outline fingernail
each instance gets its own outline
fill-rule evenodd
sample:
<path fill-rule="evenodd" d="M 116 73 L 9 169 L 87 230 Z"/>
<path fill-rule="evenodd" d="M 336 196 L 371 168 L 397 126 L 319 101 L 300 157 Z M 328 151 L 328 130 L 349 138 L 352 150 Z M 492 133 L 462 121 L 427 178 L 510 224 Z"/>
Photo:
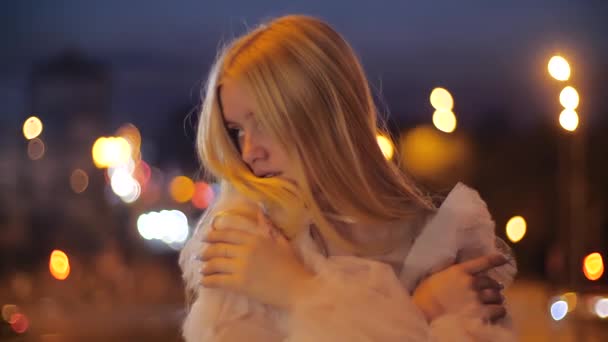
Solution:
<path fill-rule="evenodd" d="M 499 281 L 498 285 L 501 290 L 505 289 L 504 288 L 504 284 L 500 282 Z"/>

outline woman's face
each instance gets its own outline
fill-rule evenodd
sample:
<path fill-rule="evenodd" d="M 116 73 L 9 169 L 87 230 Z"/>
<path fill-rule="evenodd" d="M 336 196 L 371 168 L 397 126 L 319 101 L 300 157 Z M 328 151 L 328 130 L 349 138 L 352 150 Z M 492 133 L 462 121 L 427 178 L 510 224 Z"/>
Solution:
<path fill-rule="evenodd" d="M 291 163 L 287 153 L 275 139 L 261 127 L 256 118 L 264 113 L 254 113 L 255 104 L 252 97 L 246 89 L 238 80 L 228 78 L 223 80 L 219 95 L 223 111 L 224 124 L 240 152 L 243 160 L 257 177 L 280 177 L 293 182 L 295 181 L 293 169 L 293 163 Z"/>

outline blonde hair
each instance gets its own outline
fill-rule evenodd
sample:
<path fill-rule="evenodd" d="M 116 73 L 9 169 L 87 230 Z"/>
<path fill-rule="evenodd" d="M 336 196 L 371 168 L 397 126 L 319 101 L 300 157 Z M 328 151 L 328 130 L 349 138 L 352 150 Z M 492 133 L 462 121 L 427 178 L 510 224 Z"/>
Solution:
<path fill-rule="evenodd" d="M 280 208 L 285 212 L 283 222 L 279 225 L 288 237 L 294 236 L 301 225 L 295 224 L 309 218 L 317 226 L 322 236 L 357 254 L 390 249 L 395 241 L 387 241 L 379 246 L 359 246 L 339 235 L 327 218 L 332 218 L 348 222 L 377 223 L 416 217 L 436 210 L 431 202 L 395 164 L 385 159 L 377 143 L 376 134 L 380 132 L 377 120 L 377 112 L 364 71 L 354 51 L 341 35 L 321 20 L 306 16 L 290 15 L 273 20 L 254 29 L 227 45 L 219 54 L 211 70 L 205 90 L 199 125 L 197 140 L 199 155 L 204 167 L 211 175 L 220 179 L 224 187 L 234 187 L 238 192 L 255 201 L 264 201 L 274 208 Z M 238 79 L 254 97 L 256 118 L 265 130 L 275 138 L 289 154 L 300 173 L 297 177 L 297 187 L 281 179 L 255 177 L 243 162 L 224 125 L 219 91 L 223 79 L 228 77 Z M 323 210 L 318 202 L 323 202 Z"/>

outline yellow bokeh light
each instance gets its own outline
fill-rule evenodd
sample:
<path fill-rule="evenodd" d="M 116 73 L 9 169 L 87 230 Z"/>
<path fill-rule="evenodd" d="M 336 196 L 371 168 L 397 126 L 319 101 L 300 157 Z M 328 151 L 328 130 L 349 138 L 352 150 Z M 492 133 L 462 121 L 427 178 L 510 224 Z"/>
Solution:
<path fill-rule="evenodd" d="M 32 160 L 36 160 L 40 159 L 44 156 L 45 152 L 45 148 L 46 148 L 44 143 L 41 139 L 37 138 L 34 138 L 28 142 L 28 157 Z"/>
<path fill-rule="evenodd" d="M 548 64 L 548 70 L 551 76 L 557 80 L 562 81 L 566 81 L 570 78 L 571 70 L 569 64 L 566 59 L 560 56 L 553 56 L 550 60 Z"/>
<path fill-rule="evenodd" d="M 131 155 L 131 147 L 126 139 L 122 137 L 100 137 L 95 142 L 92 149 L 92 157 L 97 168 L 105 168 L 117 166 L 129 162 Z"/>
<path fill-rule="evenodd" d="M 603 275 L 604 269 L 603 261 L 602 257 L 600 253 L 594 252 L 596 253 L 592 253 L 585 257 L 583 264 L 583 271 L 586 277 L 590 280 L 594 281 L 598 279 Z"/>
<path fill-rule="evenodd" d="M 451 133 L 455 130 L 457 125 L 457 121 L 456 117 L 454 113 L 449 111 L 438 110 L 434 112 L 432 120 L 436 128 L 446 133 Z"/>
<path fill-rule="evenodd" d="M 520 241 L 525 235 L 527 229 L 527 225 L 525 219 L 521 216 L 515 216 L 508 221 L 506 225 L 506 234 L 511 242 L 516 243 Z"/>
<path fill-rule="evenodd" d="M 377 142 L 384 156 L 387 160 L 391 160 L 394 154 L 394 149 L 393 144 L 390 139 L 383 135 L 379 134 L 375 137 L 377 138 Z"/>
<path fill-rule="evenodd" d="M 444 88 L 439 87 L 434 89 L 431 93 L 430 98 L 431 105 L 437 110 L 446 111 L 452 111 L 454 103 L 453 98 L 449 91 Z"/>
<path fill-rule="evenodd" d="M 572 312 L 576 307 L 578 302 L 578 298 L 576 293 L 574 292 L 567 292 L 561 296 L 562 300 L 564 300 L 568 305 L 568 312 Z"/>
<path fill-rule="evenodd" d="M 139 130 L 134 124 L 128 123 L 123 125 L 117 130 L 116 135 L 122 137 L 127 140 L 131 148 L 132 158 L 136 161 L 140 159 L 141 139 L 141 135 Z"/>
<path fill-rule="evenodd" d="M 560 102 L 565 109 L 575 110 L 578 107 L 579 103 L 579 95 L 576 89 L 570 86 L 567 86 L 560 92 L 559 99 Z"/>
<path fill-rule="evenodd" d="M 568 131 L 575 131 L 578 126 L 579 122 L 579 118 L 577 113 L 573 110 L 568 109 L 564 109 L 560 114 L 559 118 L 559 122 L 563 129 L 567 130 Z"/>
<path fill-rule="evenodd" d="M 37 117 L 33 116 L 25 120 L 23 127 L 23 133 L 26 139 L 30 140 L 35 138 L 37 137 L 42 133 L 43 127 L 41 120 Z"/>
<path fill-rule="evenodd" d="M 72 190 L 76 193 L 81 193 L 85 191 L 88 186 L 89 181 L 87 173 L 83 170 L 81 169 L 77 169 L 72 172 L 72 173 L 70 177 L 70 185 Z"/>
<path fill-rule="evenodd" d="M 195 192 L 195 186 L 193 181 L 189 178 L 185 176 L 177 176 L 171 181 L 170 186 L 170 192 L 171 196 L 176 202 L 180 203 L 184 203 L 190 201 Z"/>
<path fill-rule="evenodd" d="M 70 273 L 70 269 L 69 260 L 67 256 L 63 251 L 59 250 L 53 250 L 50 257 L 49 266 L 50 271 L 53 276 L 54 277 L 59 280 L 64 280 L 68 277 Z"/>

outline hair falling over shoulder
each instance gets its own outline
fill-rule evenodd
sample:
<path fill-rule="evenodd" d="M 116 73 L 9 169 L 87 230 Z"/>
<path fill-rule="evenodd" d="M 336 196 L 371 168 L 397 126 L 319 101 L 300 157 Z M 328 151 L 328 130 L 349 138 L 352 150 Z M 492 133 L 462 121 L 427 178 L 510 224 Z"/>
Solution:
<path fill-rule="evenodd" d="M 350 222 L 374 223 L 419 217 L 436 210 L 431 201 L 394 163 L 385 159 L 377 143 L 376 136 L 381 130 L 378 120 L 378 114 L 367 79 L 357 56 L 345 39 L 325 22 L 308 16 L 290 15 L 278 18 L 255 28 L 226 45 L 220 52 L 210 72 L 204 92 L 197 138 L 199 156 L 204 167 L 209 174 L 223 183 L 222 188 L 230 188 L 254 202 L 264 201 L 281 220 L 280 226 L 288 237 L 295 235 L 302 225 L 293 223 L 309 220 L 315 224 L 324 238 L 329 239 L 358 254 L 372 253 L 392 248 L 392 240 L 377 246 L 359 246 L 341 237 L 332 226 L 329 218 Z M 291 155 L 299 171 L 297 185 L 278 179 L 257 177 L 248 169 L 224 127 L 218 91 L 226 77 L 237 78 L 244 83 L 255 99 L 260 123 Z"/>

